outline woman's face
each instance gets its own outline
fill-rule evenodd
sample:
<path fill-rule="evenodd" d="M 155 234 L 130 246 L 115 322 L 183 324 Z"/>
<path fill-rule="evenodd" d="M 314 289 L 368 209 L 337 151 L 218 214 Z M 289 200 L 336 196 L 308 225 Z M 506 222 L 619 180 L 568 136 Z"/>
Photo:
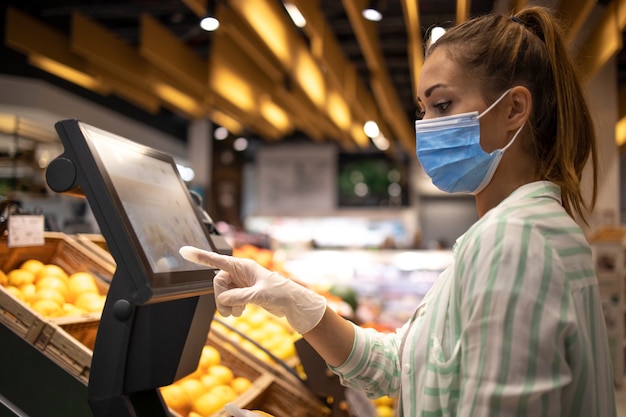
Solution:
<path fill-rule="evenodd" d="M 430 119 L 475 111 L 481 113 L 493 103 L 485 100 L 479 80 L 470 75 L 468 71 L 464 71 L 451 57 L 446 46 L 441 46 L 434 50 L 424 63 L 421 74 L 418 91 L 418 100 L 425 119 Z M 503 124 L 505 117 L 500 110 L 502 102 L 480 118 L 481 146 L 485 152 L 490 152 L 506 145 L 506 131 Z"/>

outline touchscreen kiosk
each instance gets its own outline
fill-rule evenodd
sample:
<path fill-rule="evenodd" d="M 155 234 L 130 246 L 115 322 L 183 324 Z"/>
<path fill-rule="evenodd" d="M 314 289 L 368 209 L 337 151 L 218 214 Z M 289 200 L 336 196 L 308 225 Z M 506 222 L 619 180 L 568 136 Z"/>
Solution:
<path fill-rule="evenodd" d="M 190 245 L 230 255 L 231 249 L 222 237 L 203 223 L 202 209 L 195 204 L 179 174 L 172 156 L 76 120 L 62 120 L 55 125 L 65 151 L 50 163 L 46 171 L 46 181 L 53 191 L 85 196 L 116 263 L 116 270 L 109 289 L 94 348 L 88 388 L 88 400 L 94 416 L 169 416 L 157 388 L 169 384 L 196 369 L 215 309 L 212 291 L 212 279 L 216 271 L 184 260 L 177 251 L 181 246 Z"/>

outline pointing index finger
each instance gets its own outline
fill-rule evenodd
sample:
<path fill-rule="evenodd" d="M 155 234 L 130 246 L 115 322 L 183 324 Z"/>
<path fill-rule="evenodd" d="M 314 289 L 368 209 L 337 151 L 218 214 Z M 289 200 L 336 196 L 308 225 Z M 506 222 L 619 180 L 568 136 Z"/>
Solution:
<path fill-rule="evenodd" d="M 214 252 L 207 251 L 191 246 L 184 246 L 179 249 L 180 255 L 185 259 L 191 262 L 228 271 L 230 268 L 231 263 L 228 256 L 221 255 Z"/>

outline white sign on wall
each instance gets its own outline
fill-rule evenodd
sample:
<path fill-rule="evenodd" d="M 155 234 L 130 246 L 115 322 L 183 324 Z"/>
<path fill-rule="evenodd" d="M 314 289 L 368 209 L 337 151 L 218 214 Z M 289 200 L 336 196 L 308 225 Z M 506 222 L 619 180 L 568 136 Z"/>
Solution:
<path fill-rule="evenodd" d="M 257 155 L 257 185 L 258 213 L 265 215 L 274 215 L 320 213 L 336 210 L 336 196 L 337 150 L 333 145 L 303 145 L 291 144 L 261 148 Z"/>

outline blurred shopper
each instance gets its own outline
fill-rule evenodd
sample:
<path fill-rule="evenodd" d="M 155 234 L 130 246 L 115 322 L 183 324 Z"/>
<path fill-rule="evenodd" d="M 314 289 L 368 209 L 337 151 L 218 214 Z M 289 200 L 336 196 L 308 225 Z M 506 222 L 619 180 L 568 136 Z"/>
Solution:
<path fill-rule="evenodd" d="M 533 7 L 511 16 L 487 15 L 454 27 L 428 48 L 420 79 L 421 120 L 416 121 L 417 157 L 435 185 L 446 192 L 474 194 L 480 219 L 454 243 L 454 264 L 442 273 L 408 322 L 393 335 L 356 327 L 327 308 L 323 297 L 248 260 L 228 257 L 187 247 L 180 250 L 187 259 L 222 269 L 214 280 L 217 306 L 222 315 L 240 315 L 247 303 L 257 303 L 276 315 L 285 316 L 340 376 L 343 383 L 363 390 L 373 397 L 385 395 L 399 396 L 398 416 L 615 416 L 613 379 L 604 320 L 590 246 L 574 218 L 583 219 L 596 200 L 596 140 L 588 107 L 556 22 L 546 9 Z M 593 198 L 588 204 L 582 199 L 581 180 L 585 163 L 593 163 Z"/>

